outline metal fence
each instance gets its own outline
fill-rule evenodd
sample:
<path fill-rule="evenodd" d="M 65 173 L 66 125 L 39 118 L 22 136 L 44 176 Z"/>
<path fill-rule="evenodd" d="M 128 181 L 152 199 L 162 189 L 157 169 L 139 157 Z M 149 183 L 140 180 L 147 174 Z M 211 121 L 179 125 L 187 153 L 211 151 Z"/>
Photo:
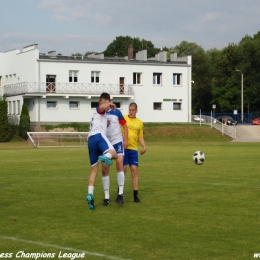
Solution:
<path fill-rule="evenodd" d="M 193 115 L 192 118 L 192 122 L 194 123 L 208 125 L 212 128 L 213 128 L 221 132 L 223 134 L 221 135 L 226 135 L 233 139 L 236 139 L 236 125 L 227 125 L 222 123 L 211 116 L 201 115 Z"/>
<path fill-rule="evenodd" d="M 88 132 L 27 132 L 27 134 L 31 143 L 33 147 L 86 147 Z"/>
<path fill-rule="evenodd" d="M 20 94 L 37 94 L 35 93 L 44 94 L 52 93 L 63 94 L 100 94 L 103 92 L 107 92 L 111 94 L 132 95 L 134 94 L 133 89 L 133 84 L 102 84 L 80 83 L 61 83 L 39 82 L 41 83 L 35 82 L 23 82 L 19 83 L 7 85 L 4 86 L 4 95 L 8 96 Z"/>
<path fill-rule="evenodd" d="M 20 120 L 18 116 L 16 115 L 8 115 L 8 123 L 11 125 L 18 125 Z"/>
<path fill-rule="evenodd" d="M 244 114 L 238 113 L 237 114 L 231 113 L 221 113 L 201 112 L 201 115 L 210 116 L 212 115 L 215 118 L 222 116 L 229 116 L 236 120 L 238 124 L 251 124 L 252 119 L 256 117 L 260 116 L 260 113 L 255 112 L 247 113 L 242 113 Z M 199 115 L 199 112 L 198 113 Z"/>

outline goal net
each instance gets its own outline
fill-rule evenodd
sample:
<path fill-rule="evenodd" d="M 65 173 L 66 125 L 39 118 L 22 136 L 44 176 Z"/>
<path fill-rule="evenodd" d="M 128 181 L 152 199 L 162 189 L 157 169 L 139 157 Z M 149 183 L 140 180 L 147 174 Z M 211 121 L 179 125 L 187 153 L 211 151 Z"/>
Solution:
<path fill-rule="evenodd" d="M 27 134 L 31 143 L 34 147 L 86 147 L 88 132 L 27 132 Z"/>

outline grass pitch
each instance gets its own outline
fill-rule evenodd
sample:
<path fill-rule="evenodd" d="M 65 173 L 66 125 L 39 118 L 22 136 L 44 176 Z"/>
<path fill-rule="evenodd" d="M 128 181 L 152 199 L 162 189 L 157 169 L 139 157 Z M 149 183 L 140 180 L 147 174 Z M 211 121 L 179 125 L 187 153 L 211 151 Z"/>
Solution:
<path fill-rule="evenodd" d="M 60 253 L 85 253 L 84 259 L 114 259 L 119 260 L 134 259 L 252 259 L 255 253 L 260 252 L 259 233 L 260 222 L 259 213 L 260 204 L 259 199 L 260 192 L 258 167 L 260 147 L 258 143 L 233 143 L 228 141 L 216 142 L 205 141 L 196 142 L 147 141 L 147 153 L 140 157 L 139 182 L 139 194 L 142 204 L 133 204 L 131 181 L 129 171 L 126 176 L 125 187 L 125 203 L 121 207 L 114 202 L 117 190 L 115 169 L 113 165 L 110 172 L 112 204 L 106 207 L 102 207 L 103 193 L 100 173 L 97 180 L 95 190 L 95 211 L 90 211 L 85 200 L 90 169 L 87 148 L 56 148 L 36 149 L 29 147 L 27 143 L 16 143 L 0 144 L 0 206 L 1 210 L 0 219 L 0 253 L 13 253 L 12 259 L 16 259 L 16 254 L 20 251 L 27 253 L 35 252 L 55 253 L 55 260 Z M 197 150 L 205 152 L 206 162 L 199 167 L 192 162 L 192 153 Z"/>

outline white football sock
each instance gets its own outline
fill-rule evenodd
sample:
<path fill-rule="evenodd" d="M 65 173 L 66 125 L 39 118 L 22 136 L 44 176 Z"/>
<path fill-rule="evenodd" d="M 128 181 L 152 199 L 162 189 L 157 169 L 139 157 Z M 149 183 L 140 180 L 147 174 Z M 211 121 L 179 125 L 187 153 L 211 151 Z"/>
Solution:
<path fill-rule="evenodd" d="M 107 152 L 109 153 L 104 154 L 105 156 L 111 160 L 112 156 L 111 153 Z"/>
<path fill-rule="evenodd" d="M 103 186 L 105 197 L 105 199 L 109 199 L 110 198 L 109 194 L 110 180 L 109 176 L 103 176 L 102 179 Z"/>
<path fill-rule="evenodd" d="M 88 186 L 88 194 L 92 194 L 93 196 L 94 192 L 94 186 Z"/>
<path fill-rule="evenodd" d="M 121 195 L 123 194 L 124 189 L 124 185 L 125 177 L 124 172 L 118 172 L 117 175 L 118 186 L 119 190 L 118 194 Z"/>

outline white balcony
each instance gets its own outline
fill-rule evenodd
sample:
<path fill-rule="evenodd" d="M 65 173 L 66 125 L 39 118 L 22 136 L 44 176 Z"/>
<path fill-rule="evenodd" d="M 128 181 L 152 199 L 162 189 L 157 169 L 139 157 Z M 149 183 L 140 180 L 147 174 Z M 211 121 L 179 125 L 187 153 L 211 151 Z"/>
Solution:
<path fill-rule="evenodd" d="M 39 82 L 21 82 L 23 83 L 18 83 L 4 86 L 4 95 L 8 97 L 9 96 L 19 95 L 28 96 L 40 96 L 44 97 L 49 96 L 62 96 L 66 98 L 70 96 L 81 96 L 86 98 L 90 98 L 93 96 L 99 96 L 101 93 L 106 92 L 110 94 L 112 98 L 115 97 L 129 98 L 132 99 L 134 98 L 133 85 L 129 84 L 104 84 L 82 83 L 57 83 L 43 82 L 37 83 Z"/>

